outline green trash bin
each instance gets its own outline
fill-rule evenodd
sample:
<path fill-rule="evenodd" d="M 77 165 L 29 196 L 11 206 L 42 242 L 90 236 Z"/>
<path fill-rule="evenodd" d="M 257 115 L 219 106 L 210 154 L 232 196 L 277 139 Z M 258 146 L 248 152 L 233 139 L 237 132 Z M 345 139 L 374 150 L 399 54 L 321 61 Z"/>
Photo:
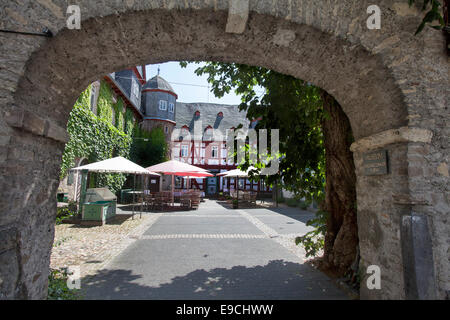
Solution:
<path fill-rule="evenodd" d="M 116 197 L 111 191 L 106 188 L 91 188 L 86 191 L 86 196 L 82 211 L 82 220 L 91 224 L 105 224 L 109 219 L 113 218 L 116 214 Z"/>
<path fill-rule="evenodd" d="M 92 202 L 84 203 L 83 208 L 83 220 L 88 221 L 97 221 L 103 224 L 111 218 L 115 216 L 116 212 L 116 205 L 115 201 L 98 201 L 96 202 Z"/>

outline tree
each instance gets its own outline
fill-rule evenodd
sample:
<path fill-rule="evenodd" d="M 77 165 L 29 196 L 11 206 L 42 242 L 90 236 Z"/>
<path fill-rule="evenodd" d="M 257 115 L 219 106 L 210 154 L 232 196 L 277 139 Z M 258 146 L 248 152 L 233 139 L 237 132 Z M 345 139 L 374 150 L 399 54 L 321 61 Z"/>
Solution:
<path fill-rule="evenodd" d="M 318 230 L 325 231 L 324 266 L 333 268 L 341 274 L 348 271 L 357 254 L 358 236 L 357 238 L 355 177 L 353 159 L 349 147 L 353 140 L 349 120 L 335 99 L 322 90 L 304 81 L 263 68 L 237 64 L 209 62 L 195 70 L 198 75 L 207 74 L 214 93 L 218 98 L 232 90 L 243 96 L 239 109 L 247 111 L 248 120 L 259 119 L 256 129 L 279 129 L 280 143 L 280 169 L 278 174 L 267 177 L 268 183 L 272 184 L 279 180 L 283 182 L 283 187 L 295 193 L 297 197 L 320 203 L 321 210 L 317 216 L 326 218 L 326 229 L 318 225 Z M 265 91 L 260 97 L 256 92 L 257 86 L 261 86 Z M 240 168 L 245 169 L 250 165 L 247 160 Z M 256 167 L 264 166 L 262 158 Z M 182 62 L 181 66 L 186 66 L 187 62 Z"/>
<path fill-rule="evenodd" d="M 441 13 L 441 3 L 437 0 L 423 0 L 421 10 L 426 11 L 430 4 L 430 8 L 425 15 L 421 23 L 415 33 L 415 35 L 419 34 L 427 24 L 432 28 L 438 30 L 442 30 L 445 26 L 445 22 L 443 17 Z M 410 7 L 414 4 L 415 0 L 408 0 Z M 429 25 L 436 21 L 439 24 Z M 448 0 L 443 0 L 446 1 Z"/>
<path fill-rule="evenodd" d="M 137 126 L 134 129 L 133 137 L 133 141 L 130 152 L 130 156 L 132 161 L 144 167 L 150 166 L 167 160 L 166 158 L 168 147 L 163 130 L 162 128 L 158 127 L 153 128 L 150 132 L 143 130 Z"/>

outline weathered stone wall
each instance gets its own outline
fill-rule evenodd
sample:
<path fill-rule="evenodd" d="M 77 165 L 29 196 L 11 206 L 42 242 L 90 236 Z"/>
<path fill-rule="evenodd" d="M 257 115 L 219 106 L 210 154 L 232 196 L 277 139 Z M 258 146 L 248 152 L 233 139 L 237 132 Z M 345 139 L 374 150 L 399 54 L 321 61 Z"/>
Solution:
<path fill-rule="evenodd" d="M 444 298 L 450 286 L 448 203 L 449 128 L 448 93 L 448 65 L 442 33 L 428 29 L 415 38 L 414 32 L 421 19 L 421 13 L 415 8 L 409 8 L 406 0 L 378 1 L 382 13 L 381 30 L 367 30 L 366 25 L 368 1 L 333 0 L 313 1 L 302 0 L 250 1 L 248 22 L 242 34 L 226 33 L 229 1 L 172 0 L 168 1 L 133 0 L 100 2 L 79 0 L 82 19 L 82 30 L 65 29 L 67 1 L 57 0 L 15 1 L 0 3 L 0 26 L 4 29 L 39 31 L 46 25 L 55 35 L 53 39 L 0 33 L 0 189 L 2 193 L 0 200 L 0 298 L 45 298 L 49 256 L 52 243 L 60 159 L 66 137 L 64 131 L 70 109 L 80 92 L 91 82 L 101 75 L 136 65 L 174 60 L 212 60 L 259 65 L 309 81 L 325 89 L 337 99 L 350 119 L 355 138 L 359 140 L 388 130 L 409 127 L 428 129 L 432 134 L 432 139 L 417 139 L 410 134 L 400 139 L 382 138 L 377 144 L 363 143 L 354 152 L 358 178 L 358 223 L 360 231 L 363 265 L 379 264 L 382 274 L 382 290 L 367 290 L 362 281 L 362 298 L 405 298 L 400 226 L 401 216 L 410 214 L 413 210 L 428 216 L 432 242 L 437 298 Z M 380 147 L 388 149 L 392 171 L 389 175 L 376 177 L 362 176 L 361 152 Z"/>

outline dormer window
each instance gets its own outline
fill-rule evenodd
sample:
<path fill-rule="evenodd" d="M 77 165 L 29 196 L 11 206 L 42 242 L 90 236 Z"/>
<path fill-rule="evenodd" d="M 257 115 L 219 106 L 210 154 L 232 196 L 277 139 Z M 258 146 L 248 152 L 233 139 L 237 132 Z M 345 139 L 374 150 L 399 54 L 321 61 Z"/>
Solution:
<path fill-rule="evenodd" d="M 165 111 L 166 109 L 167 111 L 167 101 L 165 100 L 159 100 L 159 110 Z"/>
<path fill-rule="evenodd" d="M 174 113 L 174 103 L 169 103 L 169 112 Z"/>
<path fill-rule="evenodd" d="M 213 130 L 211 126 L 208 126 L 204 131 L 203 140 L 211 140 L 213 137 Z"/>

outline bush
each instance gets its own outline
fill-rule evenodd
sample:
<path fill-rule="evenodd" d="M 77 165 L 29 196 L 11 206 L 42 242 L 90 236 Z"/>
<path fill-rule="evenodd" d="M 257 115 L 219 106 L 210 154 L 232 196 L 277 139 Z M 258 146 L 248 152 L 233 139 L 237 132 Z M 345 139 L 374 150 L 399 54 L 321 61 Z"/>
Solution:
<path fill-rule="evenodd" d="M 299 201 L 298 206 L 303 210 L 307 210 L 308 206 L 308 204 L 304 201 Z"/>
<path fill-rule="evenodd" d="M 278 198 L 277 201 L 279 203 L 285 203 L 285 198 Z"/>
<path fill-rule="evenodd" d="M 47 300 L 77 300 L 81 298 L 80 290 L 74 289 L 70 290 L 67 286 L 68 275 L 66 270 L 50 269 L 50 274 L 48 280 L 49 280 L 48 287 L 48 293 Z"/>
<path fill-rule="evenodd" d="M 295 240 L 296 245 L 302 244 L 304 246 L 306 253 L 306 257 L 313 257 L 317 255 L 319 251 L 323 249 L 324 245 L 324 237 L 326 232 L 326 228 L 327 212 L 318 210 L 314 219 L 307 221 L 306 225 L 315 227 L 315 229 L 305 234 L 304 236 L 296 237 Z"/>
<path fill-rule="evenodd" d="M 76 210 L 76 205 L 74 206 L 72 201 L 67 207 L 63 207 L 57 208 L 56 223 L 57 224 L 61 224 L 63 220 L 71 217 L 75 217 L 78 213 Z"/>
<path fill-rule="evenodd" d="M 298 203 L 298 201 L 297 200 L 292 198 L 288 198 L 286 201 L 286 204 L 290 207 L 297 207 Z"/>

